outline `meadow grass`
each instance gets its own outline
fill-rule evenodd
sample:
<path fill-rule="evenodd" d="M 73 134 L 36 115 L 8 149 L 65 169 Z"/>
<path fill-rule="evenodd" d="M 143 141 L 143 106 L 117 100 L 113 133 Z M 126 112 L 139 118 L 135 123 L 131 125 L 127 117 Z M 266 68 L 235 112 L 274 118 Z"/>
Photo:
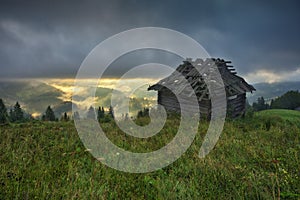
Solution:
<path fill-rule="evenodd" d="M 267 117 L 278 117 L 283 119 L 286 120 L 294 122 L 298 122 L 300 125 L 300 112 L 295 110 L 277 109 L 270 109 L 272 110 L 267 110 L 261 111 L 257 113 L 258 116 Z"/>
<path fill-rule="evenodd" d="M 155 172 L 143 174 L 134 174 L 117 171 L 106 166 L 95 159 L 85 148 L 78 137 L 74 124 L 70 122 L 35 122 L 20 124 L 12 124 L 0 127 L 1 140 L 0 145 L 0 199 L 156 199 L 300 199 L 300 124 L 296 122 L 297 116 L 286 120 L 286 114 L 275 117 L 267 112 L 256 113 L 252 118 L 229 120 L 225 123 L 224 130 L 215 148 L 203 159 L 198 158 L 199 150 L 209 123 L 201 120 L 194 142 L 185 154 L 171 165 Z M 170 141 L 175 136 L 177 128 L 176 124 L 180 121 L 175 117 L 171 117 L 167 122 L 161 133 L 151 139 L 137 139 L 127 136 L 119 130 L 114 122 L 102 123 L 101 126 L 111 140 L 116 144 L 125 149 L 138 152 L 148 152 L 160 148 Z M 139 119 L 136 123 L 142 125 L 148 123 L 148 119 Z"/>

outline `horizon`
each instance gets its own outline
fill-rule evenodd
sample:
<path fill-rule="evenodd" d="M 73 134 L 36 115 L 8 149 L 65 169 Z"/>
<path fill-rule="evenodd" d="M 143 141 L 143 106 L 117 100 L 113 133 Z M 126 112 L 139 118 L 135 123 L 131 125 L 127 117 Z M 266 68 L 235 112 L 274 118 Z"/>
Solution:
<path fill-rule="evenodd" d="M 260 73 L 266 73 L 265 76 L 269 77 L 268 79 L 260 80 L 262 79 L 253 78 L 251 79 L 252 76 L 254 76 L 254 73 L 251 73 L 250 76 L 242 76 L 238 73 L 237 75 L 245 79 L 245 81 L 252 85 L 257 84 L 266 83 L 271 84 L 275 83 L 294 82 L 300 82 L 300 79 L 284 79 L 274 74 L 268 74 L 268 73 L 264 71 L 260 71 Z M 73 82 L 77 78 L 67 77 L 35 77 L 23 78 L 15 77 L 12 77 L 8 78 L 0 78 L 0 81 L 29 81 L 50 82 L 56 82 L 54 81 L 61 82 Z M 147 80 L 158 81 L 162 79 L 167 76 L 165 76 L 156 78 L 151 77 L 147 78 L 148 77 L 134 78 L 126 78 L 124 79 L 133 80 Z M 122 77 L 106 77 L 101 79 L 103 82 L 117 82 Z M 89 80 L 89 81 L 100 80 L 100 79 L 90 78 L 79 78 L 76 80 L 80 80 L 84 81 Z M 293 74 L 293 76 L 298 76 L 298 72 L 297 74 Z M 107 87 L 107 86 L 108 85 L 103 85 L 103 87 Z M 113 87 L 108 87 L 109 88 L 113 89 Z"/>

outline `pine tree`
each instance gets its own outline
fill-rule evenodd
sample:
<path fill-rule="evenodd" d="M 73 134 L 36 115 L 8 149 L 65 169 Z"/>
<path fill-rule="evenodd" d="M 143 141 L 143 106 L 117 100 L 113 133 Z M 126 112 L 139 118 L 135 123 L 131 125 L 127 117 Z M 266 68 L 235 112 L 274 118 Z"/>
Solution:
<path fill-rule="evenodd" d="M 22 121 L 24 118 L 24 113 L 21 108 L 20 104 L 17 102 L 16 103 L 15 107 L 14 105 L 14 110 L 17 122 L 18 121 Z"/>
<path fill-rule="evenodd" d="M 78 120 L 80 119 L 80 115 L 79 115 L 78 111 L 75 111 L 73 114 L 73 119 Z"/>
<path fill-rule="evenodd" d="M 42 118 L 43 121 L 56 121 L 55 115 L 53 111 L 50 106 L 48 106 L 45 112 L 45 113 Z"/>
<path fill-rule="evenodd" d="M 87 118 L 90 119 L 95 119 L 95 111 L 93 107 L 91 105 L 87 113 Z"/>
<path fill-rule="evenodd" d="M 109 113 L 110 117 L 114 118 L 114 111 L 112 106 L 110 106 L 109 109 Z"/>
<path fill-rule="evenodd" d="M 143 117 L 143 111 L 141 110 L 139 110 L 137 116 L 137 118 L 139 118 Z"/>
<path fill-rule="evenodd" d="M 25 120 L 24 116 L 24 112 L 23 112 L 19 103 L 17 101 L 13 108 L 13 110 L 10 110 L 10 120 L 13 122 L 21 122 Z"/>
<path fill-rule="evenodd" d="M 69 121 L 69 117 L 65 111 L 62 117 L 61 116 L 61 121 L 65 121 L 65 122 Z"/>
<path fill-rule="evenodd" d="M 144 108 L 143 110 L 139 110 L 137 116 L 137 118 L 145 117 L 149 117 L 149 108 Z"/>
<path fill-rule="evenodd" d="M 102 107 L 103 108 L 100 107 L 98 108 L 97 117 L 99 121 L 100 119 L 104 118 L 105 114 L 104 112 L 104 108 Z"/>
<path fill-rule="evenodd" d="M 129 120 L 129 115 L 130 114 L 126 113 L 124 119 L 124 120 L 128 121 L 126 120 Z"/>
<path fill-rule="evenodd" d="M 14 122 L 15 118 L 14 113 L 12 109 L 10 109 L 9 114 L 9 120 L 12 122 Z"/>
<path fill-rule="evenodd" d="M 4 124 L 7 123 L 8 119 L 7 109 L 6 108 L 4 104 L 2 99 L 0 99 L 0 124 Z"/>
<path fill-rule="evenodd" d="M 64 116 L 64 121 L 69 121 L 70 118 L 69 117 L 65 111 Z"/>
<path fill-rule="evenodd" d="M 264 97 L 258 97 L 257 102 L 254 102 L 252 106 L 255 111 L 259 111 L 269 109 L 269 105 L 265 102 Z"/>

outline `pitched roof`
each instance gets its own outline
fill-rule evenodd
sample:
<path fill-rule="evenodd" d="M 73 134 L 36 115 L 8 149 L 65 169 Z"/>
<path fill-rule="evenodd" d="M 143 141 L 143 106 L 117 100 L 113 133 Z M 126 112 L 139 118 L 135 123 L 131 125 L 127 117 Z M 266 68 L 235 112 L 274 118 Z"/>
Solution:
<path fill-rule="evenodd" d="M 191 59 L 187 59 L 169 76 L 161 80 L 157 83 L 149 87 L 148 90 L 160 90 L 166 87 L 172 91 L 173 93 L 178 94 L 182 92 L 186 92 L 187 85 L 191 85 L 195 93 L 198 97 L 202 97 L 199 100 L 203 98 L 209 98 L 209 92 L 207 86 L 207 81 L 212 81 L 216 82 L 216 77 L 212 75 L 214 74 L 213 69 L 217 69 L 212 67 L 213 64 L 216 65 L 219 72 L 223 80 L 227 95 L 231 96 L 244 93 L 249 92 L 255 91 L 255 88 L 247 83 L 243 78 L 237 76 L 233 66 L 229 65 L 230 61 L 225 61 L 222 59 L 216 59 L 213 58 L 204 60 L 200 59 L 193 61 Z M 194 67 L 197 66 L 197 69 Z"/>

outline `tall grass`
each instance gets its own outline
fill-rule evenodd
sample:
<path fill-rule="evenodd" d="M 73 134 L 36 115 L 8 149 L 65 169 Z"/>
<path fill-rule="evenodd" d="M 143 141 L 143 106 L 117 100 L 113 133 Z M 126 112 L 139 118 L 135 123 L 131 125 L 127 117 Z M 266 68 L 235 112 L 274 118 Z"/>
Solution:
<path fill-rule="evenodd" d="M 272 118 L 268 128 L 266 124 L 270 118 L 261 114 L 249 118 L 230 121 L 226 122 L 224 130 L 214 150 L 203 159 L 198 158 L 199 150 L 208 126 L 208 122 L 201 122 L 194 142 L 185 154 L 171 165 L 155 172 L 143 174 L 134 174 L 117 171 L 102 164 L 90 155 L 81 142 L 74 126 L 71 122 L 48 123 L 36 122 L 21 124 L 13 124 L 0 127 L 0 199 L 139 199 L 276 199 L 280 198 L 295 199 L 300 199 L 300 129 L 299 124 L 277 117 Z M 150 139 L 137 139 L 127 136 L 119 130 L 114 122 L 100 124 L 108 136 L 114 143 L 125 149 L 137 152 L 148 152 L 160 148 L 170 141 L 175 136 L 178 122 L 178 118 L 170 118 L 167 122 L 163 130 L 156 136 Z M 147 119 L 141 119 L 136 123 L 143 124 L 148 123 Z"/>

